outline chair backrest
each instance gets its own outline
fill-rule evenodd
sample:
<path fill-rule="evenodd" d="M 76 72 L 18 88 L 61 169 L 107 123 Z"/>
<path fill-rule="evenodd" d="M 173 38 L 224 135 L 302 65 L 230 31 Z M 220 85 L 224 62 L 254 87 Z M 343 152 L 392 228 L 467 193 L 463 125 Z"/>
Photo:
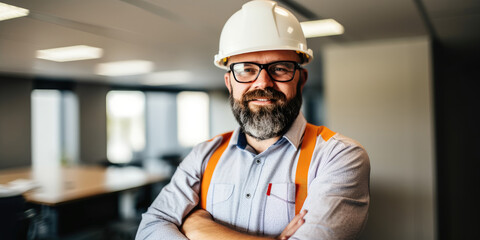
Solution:
<path fill-rule="evenodd" d="M 25 239 L 26 235 L 26 230 L 23 225 L 24 221 L 25 203 L 25 198 L 21 195 L 13 195 L 15 196 L 1 197 L 0 195 L 0 239 L 4 240 L 17 239 Z"/>

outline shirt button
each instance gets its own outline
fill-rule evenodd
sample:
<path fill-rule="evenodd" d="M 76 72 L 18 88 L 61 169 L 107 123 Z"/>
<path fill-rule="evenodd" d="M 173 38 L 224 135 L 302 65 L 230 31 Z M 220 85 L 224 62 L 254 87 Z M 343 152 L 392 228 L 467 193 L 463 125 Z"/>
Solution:
<path fill-rule="evenodd" d="M 251 194 L 249 193 L 248 194 L 247 192 L 246 197 L 248 200 L 251 196 Z"/>
<path fill-rule="evenodd" d="M 261 162 L 261 160 L 257 159 L 256 162 L 258 164 L 262 163 Z"/>

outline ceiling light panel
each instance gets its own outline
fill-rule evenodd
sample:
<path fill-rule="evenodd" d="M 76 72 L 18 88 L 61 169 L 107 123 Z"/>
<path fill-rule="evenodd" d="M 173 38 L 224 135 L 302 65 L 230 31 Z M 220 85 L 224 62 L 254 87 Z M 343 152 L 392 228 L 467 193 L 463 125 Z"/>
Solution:
<path fill-rule="evenodd" d="M 100 75 L 109 76 L 120 76 L 135 75 L 148 73 L 152 72 L 154 66 L 153 62 L 142 60 L 130 60 L 128 61 L 122 61 L 105 63 L 97 64 L 96 70 L 96 74 Z"/>
<path fill-rule="evenodd" d="M 27 9 L 22 8 L 10 5 L 4 3 L 0 3 L 0 21 L 15 18 L 26 16 L 29 14 L 29 10 Z"/>
<path fill-rule="evenodd" d="M 58 48 L 47 49 L 41 50 L 37 50 L 36 57 L 42 59 L 59 62 L 77 61 L 79 60 L 96 59 L 102 57 L 103 53 L 103 49 L 84 45 L 77 45 L 75 46 L 64 47 Z"/>
<path fill-rule="evenodd" d="M 193 76 L 192 72 L 184 70 L 175 70 L 173 71 L 169 71 L 157 72 L 149 74 L 142 82 L 143 84 L 152 86 L 171 85 L 185 84 L 190 83 Z"/>
<path fill-rule="evenodd" d="M 333 19 L 326 19 L 322 20 L 317 20 L 313 21 L 301 22 L 301 26 L 303 31 L 306 38 L 322 37 L 324 36 L 339 35 L 344 33 L 344 29 L 342 25 Z"/>

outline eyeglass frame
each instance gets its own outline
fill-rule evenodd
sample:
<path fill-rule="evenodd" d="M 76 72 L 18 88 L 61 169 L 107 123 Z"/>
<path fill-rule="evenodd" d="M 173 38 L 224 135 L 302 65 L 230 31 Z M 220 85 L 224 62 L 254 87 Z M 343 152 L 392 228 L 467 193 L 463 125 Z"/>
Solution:
<path fill-rule="evenodd" d="M 298 70 L 303 69 L 299 63 L 295 61 L 290 61 L 286 60 L 288 61 L 276 61 L 264 64 L 261 64 L 253 62 L 239 62 L 233 63 L 229 65 L 230 70 L 228 72 L 233 74 L 233 76 L 236 82 L 241 83 L 250 83 L 255 82 L 258 78 L 262 70 L 265 69 L 268 75 L 272 81 L 279 82 L 288 82 L 292 81 L 295 77 L 297 69 Z M 277 80 L 271 76 L 270 72 L 268 71 L 268 67 L 273 64 L 277 63 L 281 63 L 282 62 L 294 63 L 294 73 L 291 79 L 289 80 L 281 81 L 283 80 Z M 250 81 L 244 82 L 237 80 L 237 78 L 233 69 L 234 64 L 253 64 L 259 67 L 260 69 L 255 79 Z"/>

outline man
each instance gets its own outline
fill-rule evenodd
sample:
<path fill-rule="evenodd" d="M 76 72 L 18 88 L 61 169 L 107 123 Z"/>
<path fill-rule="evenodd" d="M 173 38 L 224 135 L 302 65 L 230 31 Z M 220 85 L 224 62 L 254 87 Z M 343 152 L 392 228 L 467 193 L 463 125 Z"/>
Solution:
<path fill-rule="evenodd" d="M 215 57 L 215 64 L 228 71 L 224 76 L 225 84 L 229 91 L 232 110 L 240 126 L 232 133 L 223 134 L 194 147 L 191 153 L 182 161 L 169 184 L 162 191 L 143 217 L 136 239 L 240 239 L 353 239 L 358 237 L 366 222 L 369 203 L 369 175 L 370 169 L 368 155 L 360 144 L 325 127 L 319 127 L 308 124 L 300 111 L 302 100 L 301 94 L 309 73 L 302 66 L 313 59 L 312 51 L 306 47 L 306 41 L 298 21 L 288 10 L 277 6 L 274 1 L 249 1 L 227 21 L 221 35 L 219 52 Z"/>

